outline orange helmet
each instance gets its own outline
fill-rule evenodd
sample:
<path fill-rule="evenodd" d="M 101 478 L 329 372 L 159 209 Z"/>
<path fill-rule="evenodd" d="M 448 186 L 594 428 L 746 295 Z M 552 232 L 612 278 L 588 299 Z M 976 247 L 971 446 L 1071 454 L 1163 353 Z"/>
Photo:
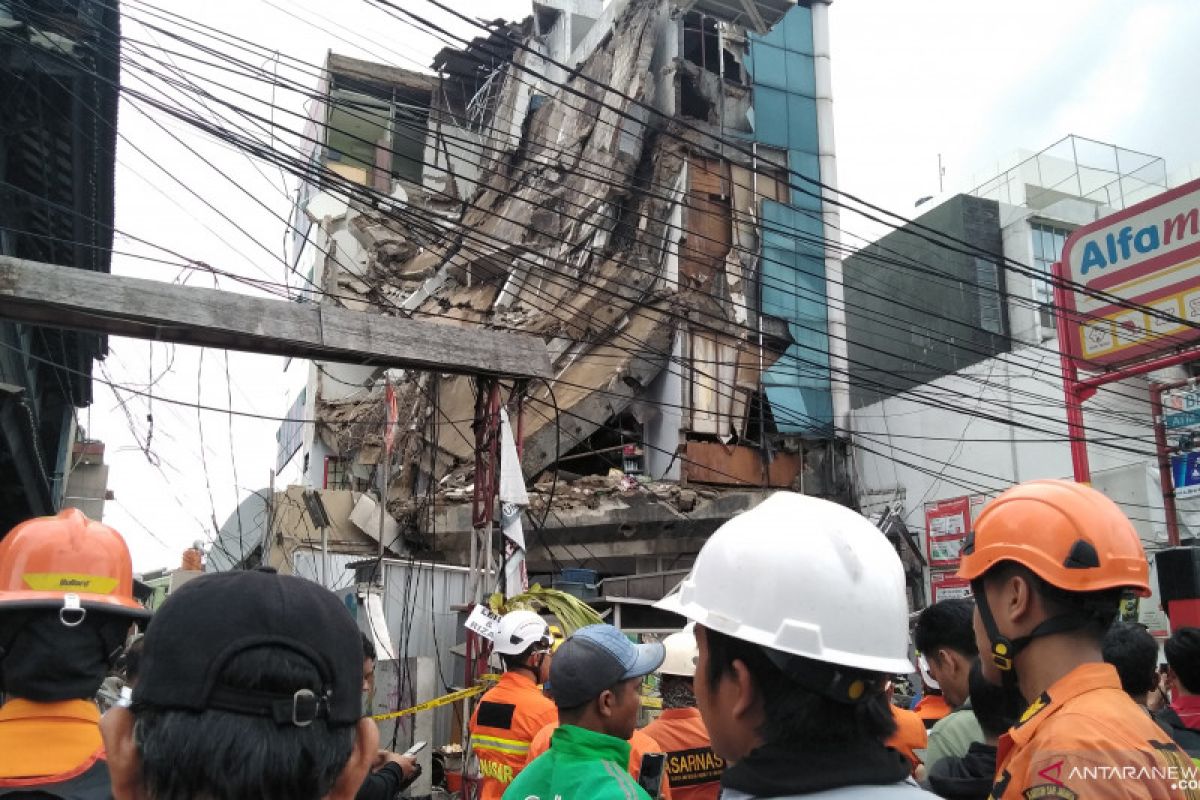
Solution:
<path fill-rule="evenodd" d="M 1010 561 L 1025 566 L 1049 584 L 1065 591 L 1083 593 L 1122 588 L 1134 589 L 1140 596 L 1150 596 L 1149 571 L 1141 541 L 1131 522 L 1111 499 L 1093 488 L 1067 480 L 1039 480 L 1022 483 L 1002 493 L 984 508 L 961 552 L 959 577 L 974 581 L 1001 562 Z"/>
<path fill-rule="evenodd" d="M 126 543 L 114 529 L 87 517 L 78 509 L 68 508 L 53 516 L 33 518 L 17 525 L 0 542 L 0 612 L 28 608 L 58 608 L 65 624 L 78 624 L 86 614 L 86 609 L 138 618 L 150 617 L 150 613 L 136 601 L 133 595 L 132 562 Z"/>

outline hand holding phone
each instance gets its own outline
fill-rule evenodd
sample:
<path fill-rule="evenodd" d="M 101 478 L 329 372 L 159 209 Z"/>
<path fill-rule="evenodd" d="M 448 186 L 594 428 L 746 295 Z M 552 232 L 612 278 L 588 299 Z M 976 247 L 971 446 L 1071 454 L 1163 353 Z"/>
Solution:
<path fill-rule="evenodd" d="M 639 771 L 638 783 L 650 796 L 654 800 L 658 800 L 661 796 L 666 754 L 662 753 L 648 753 L 643 755 Z"/>
<path fill-rule="evenodd" d="M 426 747 L 428 743 L 425 741 L 417 741 L 407 750 L 402 754 L 406 756 L 414 757 Z"/>

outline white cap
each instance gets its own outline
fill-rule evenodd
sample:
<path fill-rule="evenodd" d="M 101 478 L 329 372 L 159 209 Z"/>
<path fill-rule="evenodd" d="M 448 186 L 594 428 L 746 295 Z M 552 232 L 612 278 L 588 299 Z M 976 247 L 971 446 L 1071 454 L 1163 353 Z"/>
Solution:
<path fill-rule="evenodd" d="M 788 492 L 777 492 L 755 508 L 726 522 L 705 543 L 689 576 L 655 607 L 676 613 L 717 632 L 785 653 L 824 662 L 884 674 L 907 674 L 913 671 L 908 654 L 908 613 L 904 573 L 899 557 L 882 532 L 859 514 L 833 502 Z"/>
<path fill-rule="evenodd" d="M 541 641 L 548 649 L 550 645 L 549 626 L 536 612 L 525 610 L 516 610 L 505 615 L 501 618 L 498 631 L 493 641 L 493 651 L 500 655 L 519 655 Z"/>

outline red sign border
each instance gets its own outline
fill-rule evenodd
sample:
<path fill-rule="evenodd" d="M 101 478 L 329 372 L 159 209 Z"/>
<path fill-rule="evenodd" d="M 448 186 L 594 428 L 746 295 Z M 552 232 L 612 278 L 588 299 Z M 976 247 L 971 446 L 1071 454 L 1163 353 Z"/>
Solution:
<path fill-rule="evenodd" d="M 1067 284 L 1075 281 L 1068 268 L 1072 252 L 1079 239 L 1097 231 L 1109 228 L 1124 220 L 1169 203 L 1188 194 L 1200 193 L 1200 179 L 1197 179 L 1095 221 L 1075 230 L 1066 240 L 1059 261 L 1054 264 L 1054 276 L 1063 283 L 1064 315 L 1070 330 L 1059 330 L 1060 349 L 1064 347 L 1073 361 L 1101 371 L 1135 363 L 1155 354 L 1193 345 L 1200 340 L 1200 330 L 1175 334 L 1158 341 L 1141 345 L 1121 351 L 1110 357 L 1089 358 L 1083 354 L 1080 333 L 1087 319 L 1098 318 L 1124 306 L 1111 304 L 1086 315 L 1079 311 L 1075 302 L 1076 290 Z M 1142 267 L 1153 267 L 1139 273 L 1147 274 L 1169 263 L 1180 263 L 1200 254 L 1200 241 L 1175 251 L 1149 260 Z M 1142 305 L 1157 298 L 1148 296 L 1141 300 L 1129 301 Z M 1175 293 L 1176 289 L 1159 291 L 1158 296 Z M 1187 336 L 1183 340 L 1176 336 Z"/>

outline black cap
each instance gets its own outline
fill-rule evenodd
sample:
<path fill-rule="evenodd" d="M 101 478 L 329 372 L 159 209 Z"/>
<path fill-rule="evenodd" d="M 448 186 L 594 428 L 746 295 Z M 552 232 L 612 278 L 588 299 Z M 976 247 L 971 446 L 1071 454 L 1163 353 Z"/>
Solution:
<path fill-rule="evenodd" d="M 145 635 L 140 676 L 132 697 L 135 706 L 198 711 L 216 709 L 240 714 L 273 717 L 277 723 L 304 726 L 321 717 L 333 726 L 355 724 L 362 716 L 363 662 L 360 633 L 346 606 L 320 585 L 300 578 L 263 571 L 240 571 L 202 575 L 192 580 L 171 594 L 154 616 Z M 231 658 L 251 648 L 264 646 L 291 650 L 310 662 L 320 677 L 319 685 L 298 685 L 290 692 L 267 692 L 218 685 L 217 679 Z"/>

